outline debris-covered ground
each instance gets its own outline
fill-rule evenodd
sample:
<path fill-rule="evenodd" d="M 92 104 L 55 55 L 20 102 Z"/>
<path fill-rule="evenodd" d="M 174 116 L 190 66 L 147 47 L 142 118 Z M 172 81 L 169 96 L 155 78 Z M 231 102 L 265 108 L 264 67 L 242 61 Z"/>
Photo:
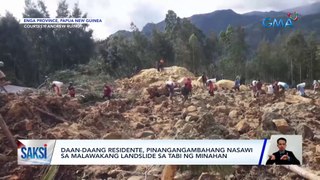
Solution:
<path fill-rule="evenodd" d="M 289 90 L 284 96 L 276 99 L 271 95 L 265 94 L 258 98 L 252 98 L 248 87 L 243 86 L 241 92 L 233 92 L 221 89 L 212 97 L 192 73 L 181 67 L 171 67 L 162 72 L 158 72 L 154 69 L 144 70 L 130 79 L 124 79 L 116 81 L 115 98 L 108 101 L 100 101 L 89 105 L 81 103 L 77 98 L 57 97 L 50 95 L 33 93 L 26 95 L 0 94 L 0 113 L 15 138 L 20 139 L 130 139 L 134 138 L 143 139 L 256 139 L 267 138 L 274 134 L 303 134 L 303 163 L 302 168 L 320 177 L 320 95 L 307 91 L 309 98 L 303 98 L 295 94 L 294 90 Z M 232 166 L 178 166 L 175 175 L 175 179 L 268 179 L 304 179 L 298 175 L 282 167 Z M 150 179 L 160 179 L 165 166 L 60 166 L 56 167 L 55 179 L 127 179 L 131 180 Z M 48 172 L 49 166 L 17 166 L 16 149 L 11 148 L 8 138 L 0 132 L 0 179 L 41 179 Z M 193 79 L 194 90 L 191 98 L 182 106 L 182 97 L 177 93 L 173 103 L 163 94 L 167 94 L 163 83 L 170 78 L 178 82 L 184 77 L 189 77 Z M 153 94 L 154 90 L 161 93 Z"/>

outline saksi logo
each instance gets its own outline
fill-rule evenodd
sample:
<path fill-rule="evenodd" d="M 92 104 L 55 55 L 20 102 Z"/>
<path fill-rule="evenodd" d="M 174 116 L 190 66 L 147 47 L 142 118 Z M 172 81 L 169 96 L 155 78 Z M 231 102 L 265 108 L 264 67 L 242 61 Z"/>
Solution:
<path fill-rule="evenodd" d="M 21 145 L 18 145 L 18 150 L 20 147 L 21 153 L 21 158 L 24 159 L 47 159 L 47 144 L 44 144 L 43 147 L 27 147 L 21 143 Z"/>
<path fill-rule="evenodd" d="M 262 23 L 263 27 L 267 28 L 276 27 L 284 28 L 289 27 L 293 27 L 293 22 L 295 22 L 299 20 L 299 14 L 296 12 L 292 13 L 288 12 L 290 13 L 287 13 L 288 18 L 272 18 L 268 17 L 263 19 Z"/>

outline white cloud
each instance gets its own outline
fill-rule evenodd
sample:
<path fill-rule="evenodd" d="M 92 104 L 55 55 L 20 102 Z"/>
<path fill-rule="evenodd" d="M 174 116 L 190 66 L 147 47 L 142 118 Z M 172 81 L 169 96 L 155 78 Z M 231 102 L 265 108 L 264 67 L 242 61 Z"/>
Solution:
<path fill-rule="evenodd" d="M 242 13 L 253 11 L 259 11 L 282 10 L 304 5 L 320 1 L 320 0 L 305 0 L 301 1 L 285 0 L 221 0 L 223 1 L 215 0 L 80 0 L 67 0 L 70 11 L 71 11 L 75 3 L 78 3 L 80 8 L 84 13 L 88 13 L 88 17 L 95 18 L 101 18 L 104 22 L 101 24 L 89 25 L 94 31 L 94 37 L 101 39 L 105 38 L 109 35 L 119 30 L 130 30 L 130 23 L 134 22 L 140 30 L 147 23 L 152 22 L 156 23 L 164 19 L 166 14 L 169 9 L 175 11 L 179 17 L 189 17 L 195 14 L 209 13 L 219 9 L 233 9 L 235 12 Z M 16 18 L 20 19 L 24 10 L 24 0 L 11 1 L 5 0 L 0 0 L 0 15 L 5 15 L 6 10 L 12 13 Z M 56 11 L 59 0 L 44 0 L 44 1 L 52 18 L 56 16 Z"/>
<path fill-rule="evenodd" d="M 134 9 L 133 9 L 129 12 L 130 20 L 141 29 L 146 23 L 147 22 L 152 22 L 156 23 L 164 19 L 165 17 L 165 12 L 162 11 L 163 7 L 161 8 L 160 8 L 154 4 L 140 3 L 135 4 Z"/>

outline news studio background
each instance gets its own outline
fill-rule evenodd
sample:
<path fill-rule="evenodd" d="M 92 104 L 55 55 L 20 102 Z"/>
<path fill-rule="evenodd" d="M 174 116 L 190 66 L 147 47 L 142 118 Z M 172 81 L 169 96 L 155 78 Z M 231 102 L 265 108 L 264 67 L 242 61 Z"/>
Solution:
<path fill-rule="evenodd" d="M 290 1 L 263 0 L 259 1 L 245 0 L 213 1 L 176 0 L 172 1 L 122 0 L 96 1 L 82 0 L 44 0 L 10 1 L 0 0 L 0 179 L 63 179 L 160 180 L 269 179 L 320 179 L 320 48 L 319 33 L 320 0 Z"/>

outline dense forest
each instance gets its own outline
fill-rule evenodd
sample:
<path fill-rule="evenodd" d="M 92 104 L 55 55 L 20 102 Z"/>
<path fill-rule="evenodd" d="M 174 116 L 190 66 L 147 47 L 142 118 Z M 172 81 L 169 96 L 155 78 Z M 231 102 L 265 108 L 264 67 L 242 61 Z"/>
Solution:
<path fill-rule="evenodd" d="M 32 29 L 24 28 L 10 12 L 7 12 L 5 16 L 0 18 L 0 59 L 5 63 L 4 70 L 9 78 L 11 80 L 16 84 L 31 86 L 37 85 L 47 75 L 57 70 L 71 68 L 78 64 L 88 63 L 94 52 L 94 42 L 92 38 L 92 30 L 88 30 L 88 25 L 84 25 L 80 28 L 68 29 Z M 25 18 L 46 18 L 50 17 L 45 4 L 41 0 L 36 4 L 29 0 L 26 0 L 23 16 Z M 86 17 L 87 15 L 82 13 L 77 4 L 76 3 L 71 12 L 65 0 L 59 3 L 57 11 L 57 18 L 66 18 L 71 17 L 75 18 Z"/>
<path fill-rule="evenodd" d="M 272 43 L 266 38 L 261 40 L 257 48 L 250 47 L 246 41 L 246 36 L 250 36 L 243 27 L 230 25 L 224 30 L 220 32 L 214 32 L 206 35 L 186 18 L 180 18 L 174 11 L 170 10 L 166 13 L 165 24 L 165 31 L 153 30 L 151 37 L 147 37 L 143 32 L 138 29 L 134 23 L 128 24 L 131 28 L 132 32 L 129 36 L 124 33 L 115 33 L 104 40 L 94 41 L 92 36 L 93 32 L 86 23 L 81 28 L 67 29 L 25 29 L 10 12 L 0 18 L 0 60 L 4 61 L 5 66 L 2 70 L 7 74 L 8 78 L 16 84 L 28 86 L 35 86 L 41 82 L 44 76 L 59 70 L 73 69 L 82 64 L 89 64 L 86 66 L 99 66 L 101 72 L 117 78 L 129 76 L 144 68 L 154 67 L 158 59 L 163 58 L 167 66 L 175 65 L 185 67 L 199 76 L 204 72 L 211 77 L 222 76 L 232 80 L 236 75 L 240 75 L 246 79 L 259 79 L 266 81 L 280 80 L 295 84 L 304 80 L 320 79 L 320 49 L 317 34 L 313 32 L 304 32 L 293 29 L 288 33 L 279 32 Z M 34 18 L 50 17 L 44 2 L 40 0 L 36 3 L 26 0 L 23 17 Z M 63 18 L 71 17 L 76 18 L 88 16 L 83 13 L 76 3 L 70 10 L 66 0 L 59 1 L 56 17 Z"/>

